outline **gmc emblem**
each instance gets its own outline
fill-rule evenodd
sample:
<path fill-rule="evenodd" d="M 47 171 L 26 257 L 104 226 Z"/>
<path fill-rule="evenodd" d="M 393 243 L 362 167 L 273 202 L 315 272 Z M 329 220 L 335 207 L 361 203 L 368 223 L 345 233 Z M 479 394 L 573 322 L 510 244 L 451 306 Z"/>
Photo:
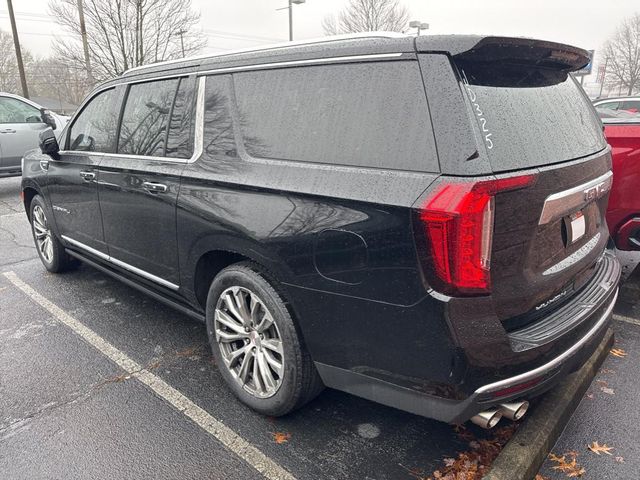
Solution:
<path fill-rule="evenodd" d="M 611 181 L 604 181 L 597 185 L 584 190 L 584 201 L 587 202 L 594 200 L 603 196 L 607 192 L 608 192 L 611 186 Z"/>

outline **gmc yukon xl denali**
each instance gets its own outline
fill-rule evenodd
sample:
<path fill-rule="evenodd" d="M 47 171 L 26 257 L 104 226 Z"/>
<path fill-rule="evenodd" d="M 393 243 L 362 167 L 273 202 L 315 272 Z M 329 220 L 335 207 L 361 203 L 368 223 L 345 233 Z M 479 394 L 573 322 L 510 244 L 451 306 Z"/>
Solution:
<path fill-rule="evenodd" d="M 504 416 L 515 420 L 524 414 L 530 398 L 546 391 L 584 363 L 604 336 L 616 297 L 620 266 L 610 251 L 605 213 L 612 180 L 610 151 L 593 108 L 570 74 L 590 61 L 584 49 L 530 39 L 470 36 L 408 37 L 382 33 L 322 40 L 136 67 L 92 91 L 58 140 L 50 133 L 42 134 L 40 150 L 24 157 L 22 196 L 40 258 L 49 272 L 60 272 L 82 261 L 115 277 L 190 316 L 205 322 L 216 365 L 237 398 L 263 414 L 283 415 L 308 402 L 326 386 L 421 415 L 452 423 L 470 420 L 489 428 Z"/>

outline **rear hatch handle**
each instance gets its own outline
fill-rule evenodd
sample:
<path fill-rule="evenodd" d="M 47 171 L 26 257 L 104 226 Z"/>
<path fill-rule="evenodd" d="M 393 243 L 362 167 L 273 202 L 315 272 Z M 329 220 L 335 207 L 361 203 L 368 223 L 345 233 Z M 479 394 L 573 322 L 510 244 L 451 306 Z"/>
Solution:
<path fill-rule="evenodd" d="M 545 200 L 539 222 L 539 225 L 547 224 L 572 212 L 582 207 L 582 206 L 603 196 L 610 191 L 612 185 L 613 175 L 612 170 L 595 179 L 567 190 L 549 195 Z"/>

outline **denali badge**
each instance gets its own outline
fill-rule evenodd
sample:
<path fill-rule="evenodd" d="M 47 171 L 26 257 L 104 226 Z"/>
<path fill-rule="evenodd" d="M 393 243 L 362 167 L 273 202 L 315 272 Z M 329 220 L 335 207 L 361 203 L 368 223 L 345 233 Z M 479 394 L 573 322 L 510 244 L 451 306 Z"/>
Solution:
<path fill-rule="evenodd" d="M 564 296 L 568 293 L 567 290 L 565 290 L 548 300 L 535 307 L 536 311 L 546 307 Z"/>

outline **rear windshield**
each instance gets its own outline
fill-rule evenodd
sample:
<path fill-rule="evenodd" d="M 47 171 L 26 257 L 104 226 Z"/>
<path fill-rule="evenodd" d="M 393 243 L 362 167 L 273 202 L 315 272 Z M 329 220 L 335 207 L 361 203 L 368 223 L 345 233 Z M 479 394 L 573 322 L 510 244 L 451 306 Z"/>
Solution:
<path fill-rule="evenodd" d="M 457 66 L 469 98 L 471 111 L 476 120 L 488 153 L 493 172 L 505 171 L 538 166 L 570 160 L 590 155 L 604 148 L 606 144 L 602 132 L 602 127 L 590 104 L 573 79 L 566 73 L 557 70 L 520 65 L 467 62 L 458 62 Z"/>

